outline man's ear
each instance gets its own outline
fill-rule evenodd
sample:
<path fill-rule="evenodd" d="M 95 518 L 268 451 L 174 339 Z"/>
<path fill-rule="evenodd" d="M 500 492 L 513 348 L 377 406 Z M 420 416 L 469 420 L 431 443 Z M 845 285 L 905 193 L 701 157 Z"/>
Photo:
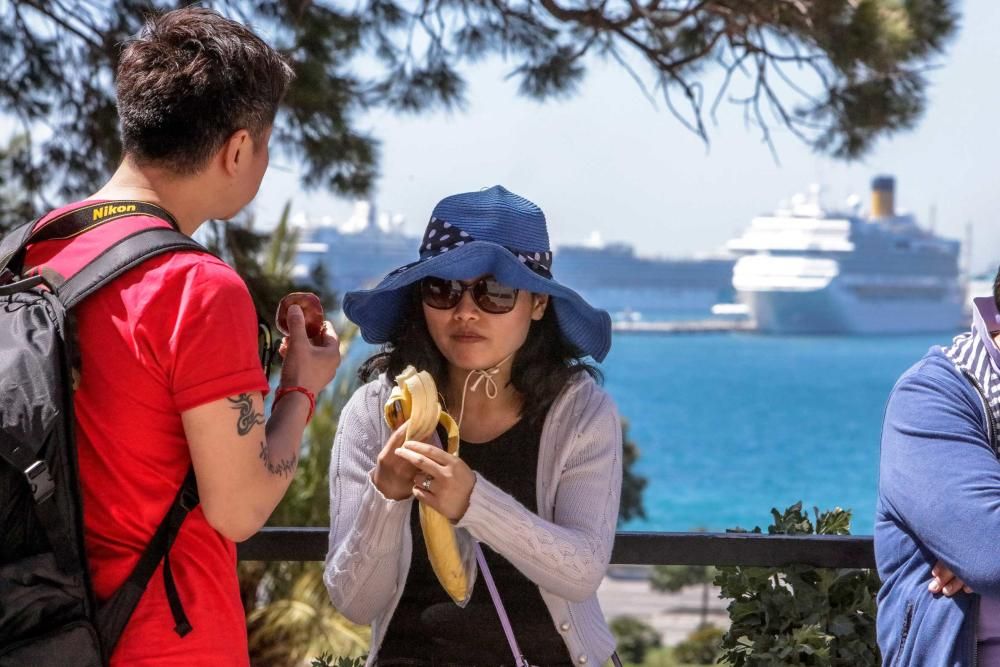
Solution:
<path fill-rule="evenodd" d="M 253 147 L 253 142 L 247 129 L 240 129 L 235 132 L 226 140 L 221 151 L 224 171 L 228 176 L 233 177 L 246 165 L 249 160 Z"/>
<path fill-rule="evenodd" d="M 549 296 L 546 294 L 532 294 L 532 311 L 531 318 L 534 320 L 541 320 L 549 303 Z"/>

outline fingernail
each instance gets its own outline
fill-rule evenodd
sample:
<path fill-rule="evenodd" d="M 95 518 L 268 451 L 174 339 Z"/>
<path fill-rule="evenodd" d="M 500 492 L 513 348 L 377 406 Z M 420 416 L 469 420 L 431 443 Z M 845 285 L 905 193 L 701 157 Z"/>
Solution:
<path fill-rule="evenodd" d="M 939 584 L 935 581 L 933 581 L 928 586 L 929 590 L 933 592 L 937 592 L 939 588 Z"/>

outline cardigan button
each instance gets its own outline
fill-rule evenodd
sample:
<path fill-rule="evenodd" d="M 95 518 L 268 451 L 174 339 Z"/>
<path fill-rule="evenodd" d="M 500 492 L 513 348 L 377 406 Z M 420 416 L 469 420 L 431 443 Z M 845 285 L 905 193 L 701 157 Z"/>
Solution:
<path fill-rule="evenodd" d="M 588 659 L 588 658 L 585 654 L 581 654 L 578 658 L 578 663 L 582 665 L 587 663 Z"/>
<path fill-rule="evenodd" d="M 570 629 L 570 624 L 566 622 L 563 622 L 559 627 L 562 632 L 568 632 Z"/>

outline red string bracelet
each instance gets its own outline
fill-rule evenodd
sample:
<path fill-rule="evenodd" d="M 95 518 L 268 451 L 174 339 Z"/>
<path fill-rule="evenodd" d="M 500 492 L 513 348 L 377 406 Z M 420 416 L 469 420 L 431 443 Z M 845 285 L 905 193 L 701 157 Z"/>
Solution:
<path fill-rule="evenodd" d="M 292 392 L 299 392 L 306 396 L 310 405 L 306 423 L 308 425 L 312 418 L 314 413 L 316 401 L 314 393 L 301 386 L 288 386 L 286 387 L 278 387 L 275 394 L 274 403 L 275 405 L 285 395 Z"/>

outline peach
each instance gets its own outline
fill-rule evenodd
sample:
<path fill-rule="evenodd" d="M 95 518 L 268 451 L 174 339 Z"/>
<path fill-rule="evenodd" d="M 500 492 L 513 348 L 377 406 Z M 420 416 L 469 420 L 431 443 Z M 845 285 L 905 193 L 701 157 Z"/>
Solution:
<path fill-rule="evenodd" d="M 287 310 L 290 305 L 297 305 L 301 307 L 305 318 L 305 325 L 307 337 L 311 339 L 318 337 L 321 333 L 325 317 L 325 313 L 319 297 L 313 293 L 301 292 L 294 292 L 285 296 L 279 304 L 276 316 L 276 328 L 285 336 L 289 335 L 287 323 Z"/>

